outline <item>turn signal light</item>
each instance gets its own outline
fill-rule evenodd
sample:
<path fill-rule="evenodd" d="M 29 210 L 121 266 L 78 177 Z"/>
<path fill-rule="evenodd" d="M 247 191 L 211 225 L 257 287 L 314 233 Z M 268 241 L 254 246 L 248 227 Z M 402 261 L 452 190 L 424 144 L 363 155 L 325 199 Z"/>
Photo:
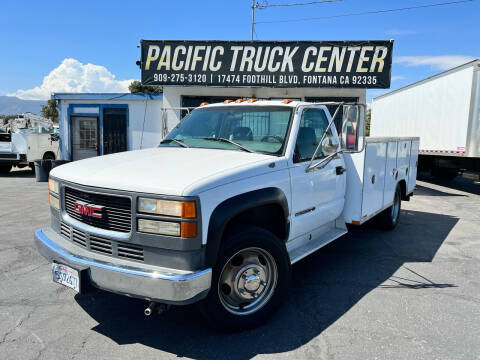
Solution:
<path fill-rule="evenodd" d="M 197 223 L 195 222 L 182 222 L 181 225 L 181 237 L 184 238 L 193 238 L 197 236 Z"/>
<path fill-rule="evenodd" d="M 252 103 L 257 101 L 257 99 L 253 98 L 252 98 L 247 101 L 250 103 Z"/>
<path fill-rule="evenodd" d="M 210 104 L 207 102 L 203 102 L 199 105 L 202 106 L 204 106 Z"/>
<path fill-rule="evenodd" d="M 292 102 L 293 101 L 289 99 L 285 99 L 281 102 L 287 104 L 288 104 Z"/>
<path fill-rule="evenodd" d="M 234 101 L 230 99 L 228 99 L 223 102 L 226 104 L 228 104 Z"/>
<path fill-rule="evenodd" d="M 187 201 L 189 202 L 182 202 L 182 213 L 181 217 L 190 219 L 191 218 L 195 218 L 196 216 L 196 211 L 195 202 L 191 201 Z"/>

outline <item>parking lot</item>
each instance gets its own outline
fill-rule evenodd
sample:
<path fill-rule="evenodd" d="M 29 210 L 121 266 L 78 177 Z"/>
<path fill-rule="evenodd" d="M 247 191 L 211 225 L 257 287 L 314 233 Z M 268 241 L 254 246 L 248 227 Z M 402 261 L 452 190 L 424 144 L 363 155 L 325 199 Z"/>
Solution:
<path fill-rule="evenodd" d="M 415 195 L 410 202 L 404 202 L 399 226 L 392 232 L 385 232 L 369 225 L 353 229 L 351 233 L 294 265 L 289 297 L 279 312 L 266 326 L 246 332 L 233 334 L 220 334 L 209 328 L 195 306 L 173 308 L 166 314 L 147 318 L 142 314 L 147 302 L 102 292 L 76 296 L 72 290 L 51 283 L 50 264 L 38 254 L 33 244 L 33 230 L 49 223 L 46 183 L 36 183 L 31 171 L 18 170 L 0 178 L 0 359 L 167 359 L 174 358 L 213 359 L 217 358 L 234 359 L 268 358 L 273 359 L 480 359 L 480 185 L 463 179 L 442 183 L 425 176 L 418 181 Z"/>

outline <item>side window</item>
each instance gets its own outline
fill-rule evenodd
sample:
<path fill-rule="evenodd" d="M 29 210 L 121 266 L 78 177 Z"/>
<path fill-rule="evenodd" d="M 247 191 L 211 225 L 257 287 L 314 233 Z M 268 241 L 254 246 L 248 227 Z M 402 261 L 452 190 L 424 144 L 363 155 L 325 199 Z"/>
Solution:
<path fill-rule="evenodd" d="M 301 162 L 310 160 L 314 153 L 322 137 L 325 130 L 328 126 L 328 120 L 325 112 L 321 109 L 317 109 L 313 108 L 304 110 L 301 117 L 299 130 L 296 143 L 294 161 L 297 162 Z M 332 142 L 333 135 L 332 135 L 331 128 L 325 137 L 324 142 L 328 141 L 328 144 Z M 329 154 L 323 154 L 321 147 L 317 153 L 316 159 L 318 159 L 328 155 Z"/>

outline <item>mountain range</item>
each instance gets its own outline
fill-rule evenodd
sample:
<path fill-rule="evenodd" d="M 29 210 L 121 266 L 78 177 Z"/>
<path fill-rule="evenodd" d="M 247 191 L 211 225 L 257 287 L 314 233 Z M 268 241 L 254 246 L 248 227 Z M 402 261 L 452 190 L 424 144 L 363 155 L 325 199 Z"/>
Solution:
<path fill-rule="evenodd" d="M 10 96 L 0 96 L 0 115 L 9 115 L 18 114 L 22 113 L 29 112 L 36 114 L 40 114 L 42 106 L 46 105 L 46 101 L 40 100 L 24 100 L 16 97 Z"/>

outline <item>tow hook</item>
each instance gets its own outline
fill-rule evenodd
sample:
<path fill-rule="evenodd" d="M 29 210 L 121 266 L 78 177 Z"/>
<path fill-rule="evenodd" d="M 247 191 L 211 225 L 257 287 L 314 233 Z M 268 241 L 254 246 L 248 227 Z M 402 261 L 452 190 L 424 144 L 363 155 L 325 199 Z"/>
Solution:
<path fill-rule="evenodd" d="M 154 309 L 157 309 L 157 312 L 159 315 L 167 311 L 170 307 L 170 305 L 168 304 L 158 303 L 151 301 L 148 306 L 144 311 L 145 316 L 149 316 L 152 314 Z"/>

